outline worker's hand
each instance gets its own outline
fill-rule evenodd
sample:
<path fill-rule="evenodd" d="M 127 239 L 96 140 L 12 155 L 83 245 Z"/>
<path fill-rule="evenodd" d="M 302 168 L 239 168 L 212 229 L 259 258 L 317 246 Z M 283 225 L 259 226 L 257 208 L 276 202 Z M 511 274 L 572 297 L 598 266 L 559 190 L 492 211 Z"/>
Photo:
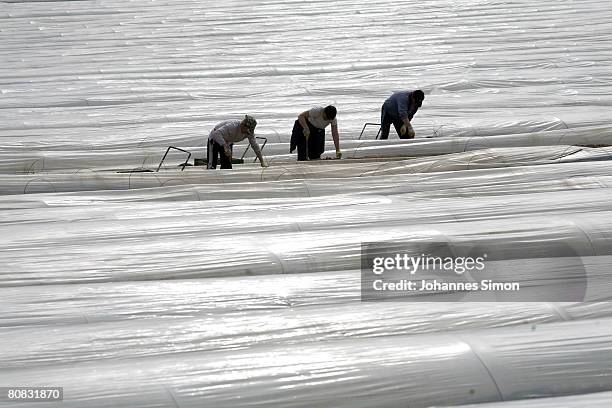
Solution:
<path fill-rule="evenodd" d="M 415 137 L 415 132 L 411 124 L 409 123 L 406 130 L 407 132 L 408 137 L 411 138 L 411 139 Z"/>
<path fill-rule="evenodd" d="M 308 140 L 310 136 L 310 131 L 308 127 L 304 128 L 303 129 L 303 133 L 306 139 Z"/>
<path fill-rule="evenodd" d="M 336 159 L 341 159 L 342 157 L 342 153 L 339 149 L 337 150 L 336 151 Z"/>
<path fill-rule="evenodd" d="M 415 137 L 415 133 L 410 123 L 408 123 L 407 127 L 404 123 L 404 126 L 403 124 L 400 130 L 400 135 L 403 136 L 408 136 L 408 138 L 413 138 Z"/>
<path fill-rule="evenodd" d="M 231 148 L 227 145 L 224 145 L 224 149 L 225 153 L 226 156 L 231 159 L 232 157 L 232 152 Z"/>

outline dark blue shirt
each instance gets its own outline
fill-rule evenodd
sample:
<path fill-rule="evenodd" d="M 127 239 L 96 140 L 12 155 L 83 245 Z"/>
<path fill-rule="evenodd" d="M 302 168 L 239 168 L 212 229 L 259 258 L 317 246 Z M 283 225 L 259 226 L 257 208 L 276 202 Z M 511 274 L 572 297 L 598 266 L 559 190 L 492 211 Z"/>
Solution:
<path fill-rule="evenodd" d="M 390 115 L 398 117 L 402 120 L 406 118 L 412 120 L 413 116 L 417 111 L 419 107 L 413 102 L 411 96 L 413 91 L 400 91 L 392 94 L 385 102 L 385 108 Z"/>

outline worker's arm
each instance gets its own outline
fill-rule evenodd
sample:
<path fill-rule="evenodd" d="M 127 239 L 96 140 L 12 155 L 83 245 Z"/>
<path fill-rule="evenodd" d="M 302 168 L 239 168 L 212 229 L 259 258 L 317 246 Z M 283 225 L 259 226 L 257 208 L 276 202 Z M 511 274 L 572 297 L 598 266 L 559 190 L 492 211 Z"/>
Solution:
<path fill-rule="evenodd" d="M 404 125 L 407 129 L 411 127 L 411 121 L 409 117 L 407 115 L 403 120 Z"/>
<path fill-rule="evenodd" d="M 410 121 L 411 123 L 412 115 L 409 111 L 410 97 L 410 92 L 401 92 L 394 95 L 396 102 L 399 116 L 402 121 L 405 128 L 409 128 L 411 126 Z"/>
<path fill-rule="evenodd" d="M 342 154 L 340 148 L 339 136 L 338 127 L 336 122 L 331 123 L 332 136 L 333 140 L 336 151 L 336 158 L 339 158 L 338 159 L 342 157 Z"/>
<path fill-rule="evenodd" d="M 304 136 L 308 138 L 310 134 L 310 130 L 308 125 L 307 120 L 309 117 L 309 111 L 305 111 L 298 115 L 298 121 L 302 127 Z"/>

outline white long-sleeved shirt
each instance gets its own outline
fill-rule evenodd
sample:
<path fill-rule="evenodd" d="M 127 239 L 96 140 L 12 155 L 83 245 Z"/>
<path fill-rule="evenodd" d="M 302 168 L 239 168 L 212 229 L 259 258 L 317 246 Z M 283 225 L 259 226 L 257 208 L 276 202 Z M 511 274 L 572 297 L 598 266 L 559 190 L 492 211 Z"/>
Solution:
<path fill-rule="evenodd" d="M 241 120 L 229 120 L 217 124 L 209 134 L 209 139 L 213 139 L 217 143 L 222 146 L 233 144 L 241 141 L 247 138 L 250 144 L 257 156 L 261 155 L 261 150 L 256 140 L 253 132 L 242 133 L 240 128 Z"/>

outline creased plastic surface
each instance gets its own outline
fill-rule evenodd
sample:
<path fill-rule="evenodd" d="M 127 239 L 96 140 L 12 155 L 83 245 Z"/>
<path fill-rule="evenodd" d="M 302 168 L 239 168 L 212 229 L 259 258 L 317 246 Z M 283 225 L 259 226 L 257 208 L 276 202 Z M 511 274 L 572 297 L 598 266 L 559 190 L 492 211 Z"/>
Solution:
<path fill-rule="evenodd" d="M 612 104 L 612 11 L 608 1 L 422 1 L 417 4 L 387 1 L 233 2 L 114 0 L 110 1 L 3 1 L 0 9 L 0 386 L 63 386 L 65 402 L 42 405 L 64 407 L 419 407 L 468 405 L 472 407 L 612 407 L 612 206 L 612 122 L 609 115 Z M 542 262 L 539 253 L 563 242 L 578 253 L 588 281 L 586 296 L 593 302 L 470 303 L 360 302 L 360 244 L 365 241 L 440 238 L 453 243 L 474 242 L 557 273 L 550 285 L 564 284 L 575 278 L 574 271 L 556 267 L 562 251 Z M 173 152 L 155 173 L 167 146 L 178 146 L 204 158 L 204 139 L 215 123 L 250 113 L 258 119 L 257 135 L 268 138 L 264 153 L 271 167 L 260 169 L 249 150 L 245 163 L 230 171 L 178 168 L 187 155 Z M 323 160 L 297 164 L 288 151 L 289 132 L 298 114 L 314 105 L 336 104 L 344 160 L 324 160 L 335 155 L 329 133 Z M 365 122 L 378 123 L 381 103 L 393 90 L 425 89 L 426 101 L 414 120 L 416 140 L 375 140 L 376 124 L 361 132 Z M 536 272 L 520 278 L 544 293 Z M 0 406 L 38 407 L 42 404 L 0 402 Z M 240 156 L 247 145 L 238 144 L 234 153 Z"/>

